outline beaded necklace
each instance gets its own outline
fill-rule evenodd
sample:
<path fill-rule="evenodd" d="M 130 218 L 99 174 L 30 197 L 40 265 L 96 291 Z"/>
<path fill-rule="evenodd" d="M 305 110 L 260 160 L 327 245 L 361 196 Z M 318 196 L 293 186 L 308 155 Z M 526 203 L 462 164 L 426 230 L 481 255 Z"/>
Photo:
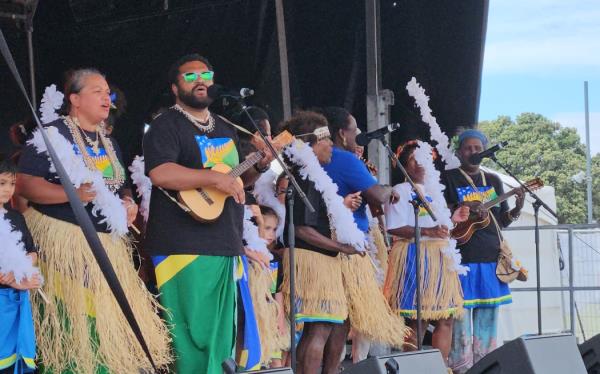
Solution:
<path fill-rule="evenodd" d="M 102 128 L 97 131 L 97 143 L 101 142 L 104 147 L 107 156 L 113 168 L 113 173 L 112 177 L 104 177 L 105 183 L 112 193 L 118 191 L 123 185 L 125 181 L 125 172 L 117 157 L 113 146 L 111 140 L 106 137 Z M 92 157 L 88 154 L 82 132 L 85 134 L 84 130 L 80 126 L 78 121 L 75 117 L 67 116 L 62 117 L 70 132 L 74 142 L 81 154 L 87 167 L 91 170 L 98 170 L 95 162 Z M 99 145 L 97 145 L 97 149 L 94 149 L 94 145 L 90 144 L 96 157 L 99 152 Z"/>
<path fill-rule="evenodd" d="M 185 110 L 177 104 L 170 107 L 176 110 L 182 114 L 200 130 L 200 131 L 208 133 L 213 131 L 215 126 L 215 119 L 209 111 L 208 114 L 207 120 L 203 122 Z"/>

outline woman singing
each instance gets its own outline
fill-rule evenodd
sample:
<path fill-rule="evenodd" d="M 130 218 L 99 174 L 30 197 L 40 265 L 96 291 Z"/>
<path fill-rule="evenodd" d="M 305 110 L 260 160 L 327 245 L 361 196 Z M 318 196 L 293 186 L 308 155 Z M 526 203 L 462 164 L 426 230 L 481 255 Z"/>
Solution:
<path fill-rule="evenodd" d="M 51 301 L 45 304 L 36 294 L 33 298 L 33 312 L 36 325 L 37 342 L 43 371 L 55 373 L 133 373 L 151 367 L 120 309 L 86 241 L 68 201 L 67 196 L 51 162 L 38 132 L 25 148 L 20 159 L 17 187 L 19 193 L 32 204 L 24 214 L 39 252 L 40 264 L 45 280 L 43 290 Z M 66 84 L 65 96 L 67 115 L 48 124 L 46 128 L 51 141 L 75 186 L 78 197 L 85 206 L 121 283 L 156 364 L 163 365 L 171 361 L 168 331 L 157 313 L 158 304 L 144 286 L 133 266 L 131 248 L 127 235 L 127 228 L 135 218 L 138 210 L 127 189 L 126 176 L 119 147 L 113 139 L 104 133 L 103 122 L 108 118 L 110 107 L 110 91 L 105 77 L 95 69 L 81 69 L 72 72 Z"/>

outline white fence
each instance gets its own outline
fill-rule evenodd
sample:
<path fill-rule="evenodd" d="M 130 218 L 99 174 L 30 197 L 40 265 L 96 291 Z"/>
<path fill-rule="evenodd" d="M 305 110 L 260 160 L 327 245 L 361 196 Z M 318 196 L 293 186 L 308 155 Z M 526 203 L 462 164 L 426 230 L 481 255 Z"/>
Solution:
<path fill-rule="evenodd" d="M 546 333 L 566 331 L 574 331 L 581 343 L 600 332 L 600 225 L 546 225 L 540 227 L 540 278 L 542 306 L 541 310 L 542 332 Z M 525 265 L 529 271 L 529 278 L 527 282 L 514 282 L 510 285 L 513 292 L 513 304 L 501 307 L 498 339 L 499 343 L 527 334 L 536 334 L 538 330 L 535 245 L 534 227 L 528 226 L 510 228 L 505 231 L 505 236 L 511 245 L 513 252 Z"/>

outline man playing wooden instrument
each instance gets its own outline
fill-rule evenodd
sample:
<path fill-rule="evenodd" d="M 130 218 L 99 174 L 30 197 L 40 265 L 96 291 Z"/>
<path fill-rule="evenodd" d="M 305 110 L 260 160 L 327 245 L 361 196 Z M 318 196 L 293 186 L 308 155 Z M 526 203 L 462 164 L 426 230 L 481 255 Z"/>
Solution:
<path fill-rule="evenodd" d="M 211 170 L 214 165 L 225 164 L 231 168 L 239 164 L 238 139 L 234 126 L 207 110 L 212 101 L 207 90 L 213 83 L 214 71 L 207 59 L 197 54 L 181 57 L 169 70 L 169 80 L 176 104 L 153 121 L 144 139 L 145 167 L 153 185 L 145 248 L 153 256 L 156 272 L 161 304 L 167 309 L 166 318 L 171 326 L 176 357 L 176 373 L 222 373 L 221 363 L 232 355 L 235 342 L 235 315 L 236 287 L 234 277 L 238 256 L 243 252 L 242 231 L 245 196 L 243 188 L 233 176 Z M 227 199 L 222 214 L 210 223 L 197 221 L 175 200 L 176 192 L 210 187 L 215 188 L 233 197 Z M 273 157 L 267 156 L 241 175 L 245 185 L 253 184 L 260 173 L 267 170 Z"/>
<path fill-rule="evenodd" d="M 468 274 L 460 276 L 464 297 L 465 314 L 462 320 L 455 320 L 453 331 L 453 341 L 449 361 L 451 367 L 455 373 L 463 373 L 482 357 L 495 348 L 499 306 L 513 302 L 508 285 L 500 281 L 496 275 L 496 268 L 501 246 L 501 235 L 499 229 L 507 227 L 513 221 L 517 219 L 523 206 L 524 198 L 522 191 L 517 191 L 516 196 L 516 206 L 511 211 L 506 201 L 490 209 L 492 221 L 488 226 L 475 232 L 469 241 L 459 246 L 462 257 L 462 264 L 470 268 Z M 493 200 L 504 193 L 501 180 L 497 175 L 481 171 L 479 164 L 474 164 L 469 161 L 470 156 L 484 151 L 488 141 L 484 134 L 477 130 L 469 129 L 460 134 L 457 154 L 462 164 L 459 168 L 447 171 L 442 176 L 442 182 L 446 185 L 445 198 L 452 210 L 461 205 L 468 205 L 472 213 L 482 212 L 482 203 Z"/>

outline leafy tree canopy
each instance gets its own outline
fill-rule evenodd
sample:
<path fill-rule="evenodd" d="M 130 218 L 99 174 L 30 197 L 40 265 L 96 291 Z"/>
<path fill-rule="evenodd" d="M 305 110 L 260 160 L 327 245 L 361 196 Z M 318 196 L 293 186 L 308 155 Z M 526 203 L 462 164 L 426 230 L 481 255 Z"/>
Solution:
<path fill-rule="evenodd" d="M 538 176 L 547 184 L 555 188 L 560 223 L 585 223 L 587 219 L 586 196 L 586 183 L 576 183 L 572 178 L 575 174 L 586 170 L 585 147 L 575 129 L 563 126 L 539 114 L 531 113 L 523 113 L 514 120 L 506 116 L 501 116 L 491 121 L 484 121 L 479 124 L 479 129 L 487 135 L 492 145 L 501 141 L 509 141 L 509 146 L 497 154 L 499 161 L 507 166 L 519 177 L 524 181 Z M 600 217 L 600 154 L 593 156 L 592 167 L 594 218 Z M 493 168 L 497 168 L 492 161 L 486 160 L 483 164 Z"/>

